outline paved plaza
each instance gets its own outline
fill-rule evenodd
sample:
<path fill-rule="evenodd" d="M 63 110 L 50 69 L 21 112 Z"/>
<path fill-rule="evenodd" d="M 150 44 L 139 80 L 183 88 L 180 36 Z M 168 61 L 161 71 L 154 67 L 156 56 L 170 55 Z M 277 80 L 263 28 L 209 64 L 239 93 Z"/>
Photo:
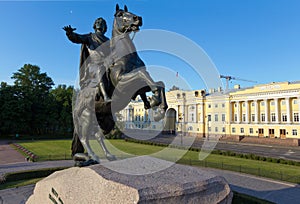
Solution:
<path fill-rule="evenodd" d="M 300 186 L 296 184 L 287 183 L 245 174 L 215 169 L 207 169 L 206 169 L 217 175 L 223 176 L 229 183 L 232 190 L 241 193 L 246 194 L 277 203 L 299 203 L 300 197 Z M 7 164 L 0 164 L 0 177 L 4 175 L 5 173 L 47 168 L 62 167 L 72 167 L 75 163 L 71 160 L 50 161 L 42 162 L 25 162 L 25 158 L 8 145 L 3 140 L 0 146 L 0 155 L 1 161 L 4 157 Z M 2 190 L 0 190 L 0 204 L 23 204 L 33 192 L 34 184 L 22 187 Z"/>

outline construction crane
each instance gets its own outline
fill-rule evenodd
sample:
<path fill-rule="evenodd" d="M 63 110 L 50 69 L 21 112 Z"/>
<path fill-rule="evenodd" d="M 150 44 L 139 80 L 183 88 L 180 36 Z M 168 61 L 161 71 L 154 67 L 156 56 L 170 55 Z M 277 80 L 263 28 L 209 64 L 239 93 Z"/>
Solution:
<path fill-rule="evenodd" d="M 226 90 L 230 89 L 229 88 L 229 81 L 234 80 L 244 81 L 248 82 L 257 83 L 257 81 L 250 80 L 238 78 L 239 77 L 228 76 L 224 75 L 220 75 L 220 78 L 222 78 L 226 79 Z"/>

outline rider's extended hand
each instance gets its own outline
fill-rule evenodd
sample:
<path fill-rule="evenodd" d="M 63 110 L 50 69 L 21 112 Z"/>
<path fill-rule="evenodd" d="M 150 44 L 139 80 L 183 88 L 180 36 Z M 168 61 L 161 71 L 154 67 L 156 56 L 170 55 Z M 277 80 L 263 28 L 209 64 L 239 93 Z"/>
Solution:
<path fill-rule="evenodd" d="M 76 30 L 76 28 L 72 28 L 69 24 L 69 26 L 64 26 L 63 29 L 64 30 L 66 31 L 66 34 L 69 34 Z"/>

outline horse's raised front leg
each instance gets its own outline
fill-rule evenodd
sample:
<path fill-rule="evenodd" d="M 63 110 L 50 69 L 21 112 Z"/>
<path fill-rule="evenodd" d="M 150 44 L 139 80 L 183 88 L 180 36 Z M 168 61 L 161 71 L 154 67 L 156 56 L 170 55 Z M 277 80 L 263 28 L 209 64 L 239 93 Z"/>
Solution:
<path fill-rule="evenodd" d="M 158 121 L 164 118 L 165 116 L 166 111 L 168 108 L 168 107 L 165 94 L 165 88 L 164 88 L 165 86 L 163 82 L 161 81 L 160 81 L 156 83 L 160 94 L 159 94 L 161 102 L 161 105 L 160 103 L 159 108 L 157 112 L 155 113 L 154 118 L 155 121 Z"/>
<path fill-rule="evenodd" d="M 113 154 L 112 155 L 109 151 L 106 146 L 104 142 L 104 135 L 102 130 L 99 130 L 96 134 L 95 136 L 102 149 L 103 150 L 106 157 L 109 161 L 117 160 L 116 159 L 116 158 Z"/>
<path fill-rule="evenodd" d="M 160 86 L 160 90 L 161 104 L 158 106 L 165 111 L 168 109 L 167 100 L 166 101 L 165 90 L 165 86 L 163 82 L 161 81 L 160 81 L 156 83 L 159 88 Z"/>
<path fill-rule="evenodd" d="M 153 95 L 150 102 L 150 106 L 153 107 L 159 106 L 161 104 L 160 87 L 158 87 L 156 83 L 153 80 L 149 74 L 145 69 L 140 69 L 137 73 L 138 77 L 142 79 L 150 88 L 153 93 Z"/>

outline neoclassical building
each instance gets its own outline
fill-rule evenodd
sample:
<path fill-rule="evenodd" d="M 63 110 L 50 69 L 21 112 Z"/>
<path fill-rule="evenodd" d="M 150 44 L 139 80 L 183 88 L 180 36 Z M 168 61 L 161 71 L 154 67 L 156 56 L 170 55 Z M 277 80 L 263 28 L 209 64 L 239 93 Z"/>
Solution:
<path fill-rule="evenodd" d="M 237 85 L 233 90 L 224 91 L 220 88 L 216 90 L 211 90 L 208 92 L 204 90 L 185 91 L 181 90 L 174 90 L 166 93 L 167 101 L 169 106 L 164 123 L 160 122 L 151 122 L 151 111 L 144 109 L 143 102 L 139 100 L 131 102 L 121 113 L 126 128 L 130 129 L 145 128 L 164 130 L 164 133 L 173 134 L 180 131 L 186 135 L 192 135 L 202 137 L 207 137 L 215 135 L 221 136 L 225 138 L 242 138 L 247 137 L 276 139 L 280 140 L 293 139 L 300 140 L 300 122 L 299 118 L 300 110 L 300 81 L 297 82 L 279 82 L 254 86 L 246 88 L 241 88 Z"/>

